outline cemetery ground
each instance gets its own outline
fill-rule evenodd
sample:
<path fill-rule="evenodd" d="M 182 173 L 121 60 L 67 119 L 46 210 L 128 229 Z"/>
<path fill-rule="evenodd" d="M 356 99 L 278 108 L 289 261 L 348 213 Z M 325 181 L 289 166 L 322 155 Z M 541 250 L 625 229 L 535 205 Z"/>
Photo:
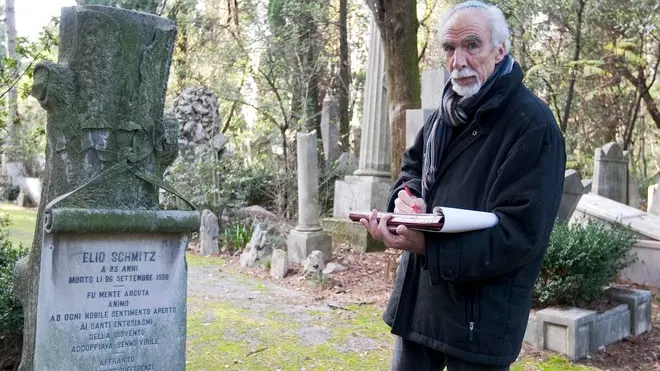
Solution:
<path fill-rule="evenodd" d="M 344 269 L 322 277 L 302 277 L 300 267 L 294 265 L 285 279 L 277 280 L 271 278 L 266 267 L 240 268 L 238 254 L 202 257 L 195 253 L 193 240 L 187 259 L 189 268 L 188 283 L 187 370 L 388 370 L 393 340 L 381 318 L 382 310 L 386 300 L 394 265 L 388 262 L 393 257 L 386 252 L 363 254 L 336 247 L 334 261 L 340 262 Z M 660 370 L 660 291 L 654 290 L 653 312 L 654 328 L 643 335 L 629 338 L 607 347 L 589 359 L 576 363 L 569 362 L 564 358 L 551 352 L 538 351 L 526 346 L 512 369 L 516 371 L 537 370 L 556 371 L 563 370 Z M 8 204 L 0 204 L 0 211 L 11 215 L 12 219 L 9 235 L 13 243 L 30 243 L 34 229 L 35 210 L 24 209 Z M 15 367 L 2 368 L 12 355 L 0 354 L 0 370 L 9 370 Z"/>

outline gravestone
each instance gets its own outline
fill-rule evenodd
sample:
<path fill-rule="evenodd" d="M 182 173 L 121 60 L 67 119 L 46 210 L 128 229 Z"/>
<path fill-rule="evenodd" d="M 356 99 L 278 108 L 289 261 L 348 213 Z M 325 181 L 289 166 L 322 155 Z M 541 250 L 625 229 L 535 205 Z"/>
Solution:
<path fill-rule="evenodd" d="M 648 191 L 647 204 L 647 213 L 655 215 L 660 216 L 660 194 L 659 187 L 660 189 L 659 183 L 654 185 L 649 186 Z"/>
<path fill-rule="evenodd" d="M 332 163 L 337 160 L 342 153 L 339 130 L 339 106 L 338 99 L 331 95 L 327 95 L 324 99 L 323 104 L 321 121 L 320 125 L 324 152 L 324 158 L 327 163 Z"/>
<path fill-rule="evenodd" d="M 641 199 L 638 184 L 636 180 L 632 175 L 633 174 L 628 174 L 628 182 L 627 186 L 628 190 L 627 200 L 627 204 L 632 207 L 636 208 L 641 209 Z"/>
<path fill-rule="evenodd" d="M 406 148 L 412 146 L 416 137 L 420 130 L 428 119 L 435 111 L 439 109 L 442 97 L 442 93 L 446 84 L 450 78 L 450 74 L 443 68 L 439 68 L 422 72 L 421 83 L 421 109 L 412 109 L 406 110 Z"/>
<path fill-rule="evenodd" d="M 29 256 L 19 262 L 15 270 L 16 292 L 23 307 L 25 318 L 23 352 L 19 370 L 184 370 L 186 337 L 186 277 L 185 251 L 190 234 L 200 228 L 200 214 L 194 210 L 159 210 L 158 189 L 162 188 L 178 196 L 178 192 L 162 180 L 162 174 L 177 156 L 178 123 L 162 116 L 176 30 L 174 22 L 157 16 L 110 7 L 85 6 L 62 8 L 58 63 L 42 62 L 35 65 L 31 94 L 48 113 L 46 167 L 34 241 Z"/>
<path fill-rule="evenodd" d="M 572 169 L 565 170 L 565 175 L 562 196 L 557 216 L 557 219 L 562 220 L 569 220 L 576 208 L 579 201 L 583 194 L 583 185 L 577 172 Z"/>
<path fill-rule="evenodd" d="M 297 133 L 298 199 L 298 225 L 290 231 L 287 241 L 287 251 L 288 261 L 294 263 L 302 263 L 312 251 L 319 250 L 330 259 L 332 255 L 332 245 L 331 236 L 323 230 L 320 224 L 319 189 L 318 181 L 319 177 L 316 144 L 317 138 L 315 129 L 309 133 Z"/>
<path fill-rule="evenodd" d="M 621 203 L 627 204 L 628 198 L 628 152 L 624 153 L 618 143 L 611 142 L 595 150 L 594 167 L 593 181 L 591 193 L 599 195 Z"/>
<path fill-rule="evenodd" d="M 445 69 L 441 67 L 441 68 L 427 70 L 422 72 L 421 77 L 421 107 L 430 109 L 439 108 L 442 97 L 442 93 L 447 82 L 450 78 L 449 72 Z"/>
<path fill-rule="evenodd" d="M 219 222 L 217 216 L 209 210 L 203 210 L 201 220 L 201 224 L 199 232 L 200 238 L 200 254 L 203 256 L 209 256 L 213 254 L 217 254 L 219 251 L 218 243 L 219 229 Z"/>

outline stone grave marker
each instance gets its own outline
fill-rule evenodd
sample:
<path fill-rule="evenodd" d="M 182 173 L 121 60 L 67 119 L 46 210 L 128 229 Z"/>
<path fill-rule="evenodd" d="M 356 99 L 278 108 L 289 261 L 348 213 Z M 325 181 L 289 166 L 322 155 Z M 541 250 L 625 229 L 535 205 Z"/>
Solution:
<path fill-rule="evenodd" d="M 203 256 L 208 256 L 219 253 L 218 241 L 219 231 L 220 233 L 219 222 L 217 216 L 209 210 L 203 210 L 201 220 L 201 224 L 199 232 L 200 240 L 200 254 Z"/>
<path fill-rule="evenodd" d="M 325 161 L 331 163 L 338 159 L 342 153 L 339 130 L 339 106 L 338 99 L 332 95 L 328 95 L 323 99 L 322 115 L 320 124 L 324 153 L 324 157 Z"/>
<path fill-rule="evenodd" d="M 591 192 L 621 203 L 627 204 L 628 192 L 628 154 L 623 152 L 620 146 L 615 142 L 611 142 L 595 150 L 593 183 Z"/>
<path fill-rule="evenodd" d="M 660 216 L 660 192 L 659 188 L 660 183 L 648 187 L 648 193 L 647 204 L 648 202 L 647 213 L 655 215 Z"/>
<path fill-rule="evenodd" d="M 32 95 L 48 113 L 46 167 L 34 241 L 29 256 L 19 262 L 15 270 L 16 291 L 23 307 L 25 318 L 23 353 L 19 370 L 78 370 L 185 370 L 187 272 L 185 256 L 189 235 L 199 229 L 200 213 L 188 202 L 192 210 L 160 210 L 158 200 L 159 187 L 180 197 L 176 190 L 162 180 L 162 174 L 177 156 L 178 122 L 163 117 L 165 95 L 176 31 L 174 22 L 154 15 L 101 6 L 62 8 L 58 63 L 42 62 L 35 65 Z"/>
<path fill-rule="evenodd" d="M 572 169 L 567 169 L 565 172 L 565 176 L 563 190 L 557 218 L 561 220 L 569 220 L 576 208 L 579 201 L 583 194 L 583 189 L 584 187 L 577 172 Z"/>

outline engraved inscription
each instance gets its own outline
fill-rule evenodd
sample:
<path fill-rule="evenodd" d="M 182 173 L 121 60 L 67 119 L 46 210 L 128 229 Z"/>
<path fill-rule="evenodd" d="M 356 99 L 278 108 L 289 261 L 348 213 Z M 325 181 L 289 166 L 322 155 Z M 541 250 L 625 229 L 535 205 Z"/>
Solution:
<path fill-rule="evenodd" d="M 150 370 L 165 369 L 168 365 L 163 354 L 177 348 L 185 349 L 185 293 L 184 254 L 181 243 L 163 243 L 162 239 L 147 242 L 94 240 L 87 236 L 72 235 L 72 242 L 60 238 L 60 247 L 52 250 L 50 259 L 45 259 L 48 266 L 44 267 L 52 276 L 52 291 L 45 290 L 43 295 L 51 298 L 40 299 L 40 303 L 50 302 L 55 304 L 39 306 L 38 341 L 57 351 L 43 352 L 43 364 L 53 361 L 47 358 L 52 354 L 68 358 L 59 363 L 79 366 L 83 364 L 91 370 L 103 371 L 120 370 Z M 56 340 L 57 336 L 64 333 L 76 335 Z M 151 236 L 142 236 L 148 240 Z M 183 354 L 177 356 L 185 359 Z"/>

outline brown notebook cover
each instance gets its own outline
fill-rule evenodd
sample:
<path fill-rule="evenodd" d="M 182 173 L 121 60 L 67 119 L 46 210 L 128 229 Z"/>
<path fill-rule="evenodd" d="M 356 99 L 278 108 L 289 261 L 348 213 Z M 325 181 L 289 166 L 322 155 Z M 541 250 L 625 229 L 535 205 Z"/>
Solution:
<path fill-rule="evenodd" d="M 444 225 L 444 215 L 424 213 L 422 214 L 394 213 L 387 213 L 379 212 L 377 216 L 378 222 L 385 215 L 392 215 L 387 224 L 390 230 L 395 230 L 397 226 L 404 225 L 411 229 L 418 230 L 438 232 L 441 231 Z M 369 219 L 372 212 L 354 212 L 349 214 L 350 221 L 359 222 L 361 218 Z"/>

